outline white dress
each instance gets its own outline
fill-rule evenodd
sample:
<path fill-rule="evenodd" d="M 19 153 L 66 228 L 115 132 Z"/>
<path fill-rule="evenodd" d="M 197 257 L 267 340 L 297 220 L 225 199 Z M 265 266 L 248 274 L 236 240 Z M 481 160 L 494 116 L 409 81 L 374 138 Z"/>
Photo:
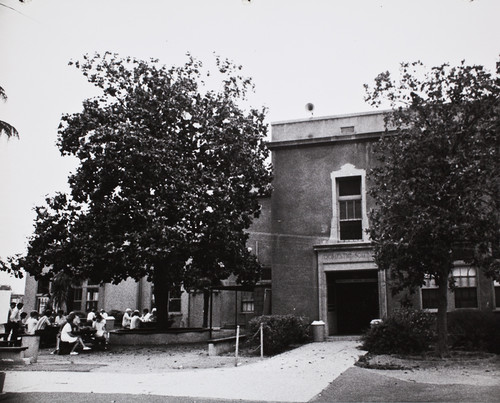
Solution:
<path fill-rule="evenodd" d="M 78 338 L 71 335 L 72 328 L 70 323 L 66 323 L 63 327 L 61 333 L 61 341 L 71 343 L 77 342 Z"/>

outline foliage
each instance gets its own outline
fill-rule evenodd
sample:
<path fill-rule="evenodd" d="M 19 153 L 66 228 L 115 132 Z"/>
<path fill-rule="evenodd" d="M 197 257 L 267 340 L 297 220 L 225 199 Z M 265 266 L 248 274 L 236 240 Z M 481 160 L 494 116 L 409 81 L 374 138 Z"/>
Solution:
<path fill-rule="evenodd" d="M 260 342 L 260 324 L 263 323 L 264 345 L 264 354 L 269 355 L 273 355 L 278 354 L 284 351 L 294 344 L 305 343 L 309 337 L 309 321 L 304 317 L 292 315 L 266 315 L 251 319 L 249 323 L 249 333 L 253 336 L 251 342 L 256 343 Z"/>
<path fill-rule="evenodd" d="M 362 336 L 363 348 L 371 353 L 378 354 L 402 354 L 421 353 L 427 351 L 435 338 L 435 318 L 433 314 L 422 311 L 409 309 L 402 309 L 394 312 L 386 319 L 379 324 L 373 326 Z"/>
<path fill-rule="evenodd" d="M 50 275 L 65 272 L 76 278 L 88 278 L 93 281 L 117 283 L 130 277 L 137 280 L 145 276 L 153 283 L 160 327 L 166 326 L 168 318 L 167 305 L 168 291 L 182 284 L 189 289 L 200 277 L 216 283 L 234 273 L 242 283 L 258 279 L 260 267 L 255 258 L 246 247 L 247 229 L 260 210 L 258 196 L 269 191 L 271 174 L 266 162 L 268 151 L 263 141 L 267 134 L 265 110 L 245 109 L 239 105 L 253 87 L 251 80 L 239 75 L 240 67 L 226 60 L 215 59 L 221 80 L 218 92 L 204 85 L 202 63 L 190 57 L 184 66 L 167 68 L 154 59 L 149 62 L 107 54 L 83 57 L 83 61 L 72 63 L 102 92 L 101 96 L 83 101 L 83 112 L 63 116 L 59 130 L 58 146 L 62 154 L 76 156 L 81 163 L 69 179 L 71 194 L 59 194 L 47 199 L 47 205 L 36 208 L 35 232 L 28 245 L 28 253 L 17 265 L 35 276 L 41 276 L 44 267 L 51 267 Z"/>
<path fill-rule="evenodd" d="M 456 67 L 443 65 L 424 72 L 421 63 L 405 64 L 401 66 L 401 77 L 399 82 L 394 81 L 388 72 L 380 74 L 375 80 L 375 86 L 371 89 L 367 86 L 367 101 L 374 106 L 379 106 L 383 100 L 389 101 L 392 109 L 386 116 L 386 131 L 375 149 L 380 165 L 372 170 L 370 177 L 372 184 L 370 192 L 378 208 L 370 213 L 370 234 L 374 246 L 376 263 L 382 269 L 390 269 L 392 284 L 394 292 L 407 288 L 413 289 L 422 285 L 426 276 L 433 277 L 441 291 L 438 313 L 439 350 L 446 351 L 446 290 L 453 265 L 453 251 L 459 241 L 472 251 L 466 262 L 484 270 L 487 275 L 500 278 L 499 261 L 495 259 L 499 244 L 500 202 L 498 182 L 499 160 L 498 152 L 500 77 L 500 62 L 495 75 L 490 73 L 481 66 L 468 66 L 463 63 Z"/>
<path fill-rule="evenodd" d="M 4 121 L 0 120 L 0 135 L 5 134 L 8 138 L 13 137 L 19 137 L 18 132 L 13 126 L 8 123 Z M 7 96 L 4 89 L 0 86 L 0 97 L 3 101 L 7 101 Z"/>
<path fill-rule="evenodd" d="M 458 310 L 448 313 L 448 320 L 449 342 L 452 349 L 461 349 L 469 351 L 477 350 L 500 354 L 500 316 L 492 312 L 479 311 L 475 310 Z"/>

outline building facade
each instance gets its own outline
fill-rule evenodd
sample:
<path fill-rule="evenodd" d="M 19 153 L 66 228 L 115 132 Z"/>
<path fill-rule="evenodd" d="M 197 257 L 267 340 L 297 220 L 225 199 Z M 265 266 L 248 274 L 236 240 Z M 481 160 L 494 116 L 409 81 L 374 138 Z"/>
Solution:
<path fill-rule="evenodd" d="M 367 327 L 372 319 L 382 318 L 399 306 L 402 298 L 412 303 L 414 307 L 432 310 L 437 309 L 435 284 L 428 280 L 420 292 L 392 297 L 386 271 L 377 269 L 367 231 L 369 225 L 368 212 L 376 206 L 367 193 L 370 183 L 367 173 L 377 164 L 372 147 L 385 130 L 383 112 L 367 113 L 281 122 L 272 124 L 272 140 L 268 146 L 272 149 L 274 177 L 271 210 L 273 301 L 273 313 L 295 313 L 325 321 L 328 335 L 343 334 L 358 334 Z M 458 260 L 453 273 L 457 287 L 454 292 L 449 291 L 449 309 L 471 309 L 500 310 L 500 298 L 498 285 Z"/>
<path fill-rule="evenodd" d="M 238 288 L 232 278 L 223 282 L 223 286 L 213 290 L 208 306 L 203 293 L 181 290 L 171 295 L 169 306 L 176 319 L 175 326 L 196 327 L 204 326 L 205 310 L 210 309 L 211 327 L 232 327 L 237 324 L 244 325 L 254 316 L 265 314 L 295 314 L 325 322 L 327 335 L 358 334 L 369 326 L 371 320 L 385 317 L 404 300 L 417 308 L 437 310 L 437 289 L 430 278 L 420 291 L 410 295 L 392 296 L 387 273 L 377 268 L 367 230 L 369 225 L 368 212 L 376 206 L 366 191 L 371 185 L 367 174 L 377 163 L 373 150 L 374 144 L 385 130 L 383 112 L 367 113 L 305 119 L 272 124 L 272 138 L 268 145 L 272 153 L 274 179 L 272 197 L 261 199 L 262 213 L 249 230 L 248 245 L 257 256 L 264 269 L 262 280 L 253 290 Z M 138 309 L 154 307 L 151 285 L 144 279 L 138 282 L 128 280 L 116 285 L 96 285 L 84 283 L 76 290 L 70 309 L 86 311 L 92 308 L 123 311 L 127 308 Z M 500 285 L 486 278 L 478 271 L 457 260 L 453 274 L 456 280 L 456 289 L 449 292 L 449 309 L 475 309 L 500 311 Z M 28 276 L 26 284 L 25 303 L 28 309 L 42 309 L 48 290 Z"/>

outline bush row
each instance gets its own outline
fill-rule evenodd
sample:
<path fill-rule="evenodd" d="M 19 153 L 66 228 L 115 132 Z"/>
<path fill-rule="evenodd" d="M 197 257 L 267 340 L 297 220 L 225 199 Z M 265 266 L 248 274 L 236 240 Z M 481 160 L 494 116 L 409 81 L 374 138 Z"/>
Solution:
<path fill-rule="evenodd" d="M 371 328 L 362 336 L 363 348 L 374 354 L 407 354 L 422 353 L 429 350 L 436 340 L 436 321 L 435 314 L 423 311 L 408 309 L 401 309 L 396 311 L 381 323 Z M 451 349 L 475 350 L 496 353 L 500 353 L 500 316 L 490 312 L 459 310 L 448 313 L 448 341 Z"/>

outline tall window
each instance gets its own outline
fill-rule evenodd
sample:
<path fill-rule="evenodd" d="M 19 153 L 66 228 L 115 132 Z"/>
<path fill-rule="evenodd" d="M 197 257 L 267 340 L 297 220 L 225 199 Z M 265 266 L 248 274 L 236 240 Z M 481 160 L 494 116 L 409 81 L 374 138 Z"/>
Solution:
<path fill-rule="evenodd" d="M 86 311 L 92 310 L 93 309 L 97 310 L 98 306 L 99 292 L 99 288 L 89 288 L 91 287 L 87 288 L 86 301 Z"/>
<path fill-rule="evenodd" d="M 434 279 L 430 275 L 426 275 L 424 284 L 421 289 L 422 303 L 422 309 L 437 309 L 438 307 L 439 295 L 439 291 Z"/>
<path fill-rule="evenodd" d="M 365 187 L 365 170 L 356 168 L 351 164 L 345 164 L 340 170 L 331 172 L 332 186 L 332 214 L 330 238 L 332 242 L 345 241 L 368 241 L 368 236 L 365 231 L 368 227 L 368 218 L 366 212 Z"/>
<path fill-rule="evenodd" d="M 455 296 L 455 308 L 478 308 L 477 293 L 477 287 L 476 270 L 471 267 L 457 267 L 453 269 L 453 277 L 455 281 L 455 288 L 454 292 Z"/>
<path fill-rule="evenodd" d="M 81 287 L 79 287 L 73 289 L 73 295 L 71 307 L 69 307 L 70 310 L 77 311 L 81 311 L 82 309 L 82 297 L 83 293 Z"/>
<path fill-rule="evenodd" d="M 341 178 L 337 179 L 338 195 L 338 204 L 340 240 L 360 240 L 363 238 L 362 229 L 361 195 L 361 176 L 355 176 L 353 177 Z"/>
<path fill-rule="evenodd" d="M 254 311 L 254 293 L 252 292 L 242 292 L 241 301 L 241 312 L 246 313 L 253 313 Z"/>

